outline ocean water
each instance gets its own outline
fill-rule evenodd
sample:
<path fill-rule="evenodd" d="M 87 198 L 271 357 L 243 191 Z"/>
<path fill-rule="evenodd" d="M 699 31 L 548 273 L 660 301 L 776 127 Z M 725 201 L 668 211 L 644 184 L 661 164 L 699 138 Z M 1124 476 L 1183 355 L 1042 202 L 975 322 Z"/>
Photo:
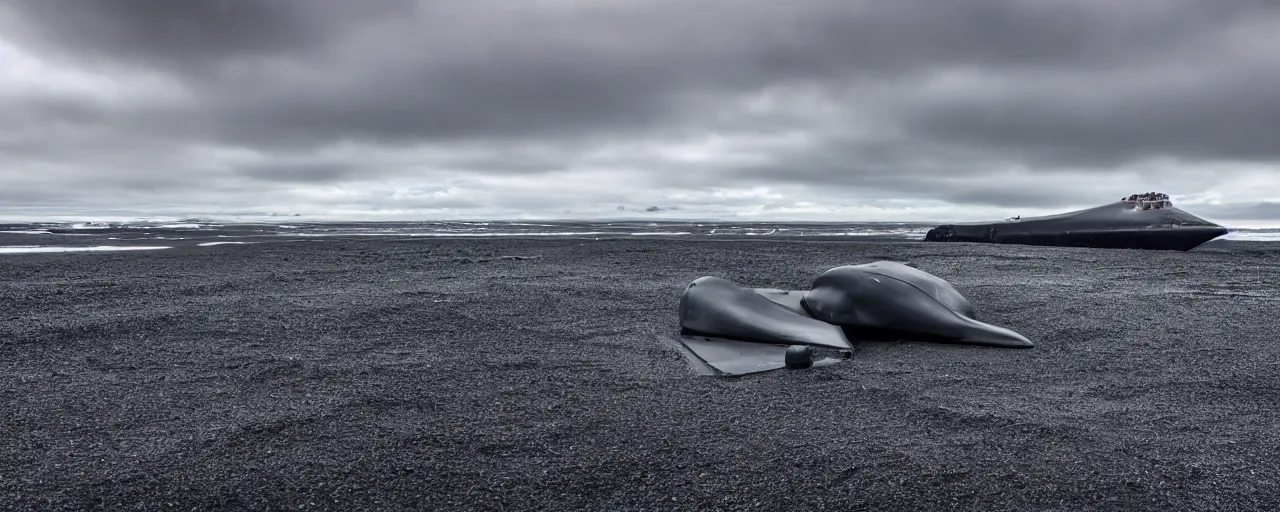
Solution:
<path fill-rule="evenodd" d="M 590 239 L 610 239 L 643 237 L 662 238 L 757 239 L 766 240 L 803 239 L 921 240 L 932 225 L 905 223 L 781 223 L 686 222 L 465 222 L 267 223 L 222 223 L 191 219 L 178 222 L 109 222 L 0 224 L 0 254 L 61 253 L 85 253 L 111 251 L 159 250 L 183 247 L 194 247 L 215 250 L 219 246 L 305 240 L 319 240 L 364 237 L 414 238 L 507 237 L 548 237 Z M 1280 242 L 1280 229 L 1236 229 L 1223 238 L 1230 240 Z"/>

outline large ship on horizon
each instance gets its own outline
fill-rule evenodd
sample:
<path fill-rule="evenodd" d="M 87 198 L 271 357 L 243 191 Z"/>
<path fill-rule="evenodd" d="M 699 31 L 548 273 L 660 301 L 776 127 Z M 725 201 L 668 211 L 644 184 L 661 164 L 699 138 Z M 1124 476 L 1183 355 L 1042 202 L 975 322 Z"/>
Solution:
<path fill-rule="evenodd" d="M 1188 251 L 1228 233 L 1227 228 L 1195 216 L 1174 206 L 1167 193 L 1150 192 L 1128 196 L 1109 204 L 1060 214 L 1038 217 L 1009 219 L 996 222 L 944 224 L 929 230 L 925 236 L 925 241 L 992 243 L 1049 246 Z"/>

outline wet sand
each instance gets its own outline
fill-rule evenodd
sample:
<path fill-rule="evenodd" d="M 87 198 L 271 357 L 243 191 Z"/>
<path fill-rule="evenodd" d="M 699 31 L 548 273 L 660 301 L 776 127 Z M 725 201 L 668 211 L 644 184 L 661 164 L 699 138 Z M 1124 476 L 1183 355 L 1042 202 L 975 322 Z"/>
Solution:
<path fill-rule="evenodd" d="M 2 255 L 0 264 L 0 502 L 13 509 L 212 510 L 570 510 L 887 510 L 1273 510 L 1280 506 L 1280 357 L 1275 318 L 1280 306 L 1280 244 L 1216 241 L 1188 254 L 934 243 L 668 240 L 367 239 L 220 246 L 120 253 Z M 1025 351 L 918 343 L 861 343 L 852 359 L 830 367 L 727 379 L 697 375 L 674 347 L 678 293 L 691 279 L 712 274 L 759 287 L 802 288 L 826 268 L 881 259 L 900 260 L 949 280 L 973 302 L 981 319 L 1026 334 L 1038 347 Z"/>

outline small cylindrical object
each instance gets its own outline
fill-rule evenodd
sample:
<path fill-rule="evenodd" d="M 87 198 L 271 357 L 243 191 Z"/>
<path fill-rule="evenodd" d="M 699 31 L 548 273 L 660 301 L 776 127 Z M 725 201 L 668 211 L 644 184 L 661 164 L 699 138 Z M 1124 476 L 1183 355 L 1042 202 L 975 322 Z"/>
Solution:
<path fill-rule="evenodd" d="M 792 369 L 803 369 L 810 368 L 813 363 L 813 353 L 811 347 L 804 345 L 793 345 L 788 348 L 785 354 L 785 363 L 787 368 Z"/>

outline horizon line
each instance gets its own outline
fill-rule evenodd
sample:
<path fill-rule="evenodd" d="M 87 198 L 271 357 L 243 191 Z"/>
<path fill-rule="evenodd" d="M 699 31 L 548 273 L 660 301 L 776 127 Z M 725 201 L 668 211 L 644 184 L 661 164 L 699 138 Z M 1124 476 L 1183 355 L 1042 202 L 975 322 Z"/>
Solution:
<path fill-rule="evenodd" d="M 48 224 L 62 225 L 71 224 L 118 224 L 145 223 L 174 224 L 189 223 L 238 224 L 244 225 L 263 224 L 271 225 L 304 224 L 379 224 L 412 223 L 495 223 L 515 224 L 535 222 L 564 223 L 632 222 L 681 224 L 696 223 L 783 224 L 834 225 L 842 224 L 934 226 L 949 224 L 981 223 L 985 221 L 873 220 L 781 220 L 702 217 L 679 218 L 611 217 L 577 218 L 569 217 L 527 218 L 500 217 L 393 219 L 380 219 L 328 218 L 321 220 L 310 219 L 301 215 L 274 215 L 253 216 L 260 218 L 239 220 L 226 218 L 193 216 L 158 216 L 149 218 L 145 216 L 103 216 L 121 220 L 93 220 L 90 214 L 79 220 L 25 220 L 0 218 L 0 224 L 21 225 Z M 1229 230 L 1255 230 L 1280 229 L 1280 223 L 1249 226 L 1234 226 L 1232 222 L 1215 221 Z M 164 217 L 160 221 L 155 217 Z"/>

